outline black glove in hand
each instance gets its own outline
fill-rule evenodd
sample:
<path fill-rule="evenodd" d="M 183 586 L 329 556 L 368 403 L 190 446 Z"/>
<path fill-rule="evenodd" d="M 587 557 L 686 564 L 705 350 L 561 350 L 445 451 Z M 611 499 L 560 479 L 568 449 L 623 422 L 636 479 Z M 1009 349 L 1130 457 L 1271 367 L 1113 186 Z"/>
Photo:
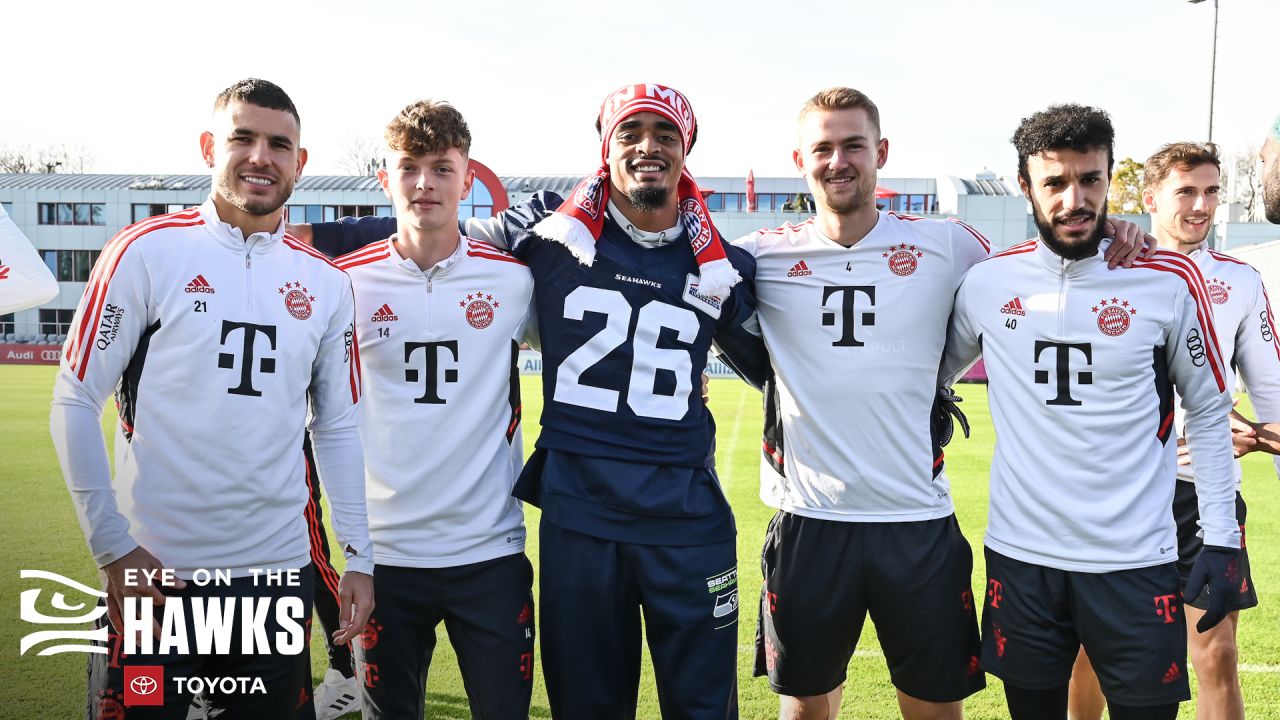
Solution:
<path fill-rule="evenodd" d="M 1206 545 L 1202 549 L 1189 574 L 1186 589 L 1186 602 L 1194 601 L 1203 593 L 1208 593 L 1208 608 L 1196 626 L 1198 632 L 1205 633 L 1223 620 L 1238 597 L 1241 589 L 1241 578 L 1239 572 L 1239 549 Z"/>
<path fill-rule="evenodd" d="M 970 429 L 967 418 L 957 405 L 962 399 L 952 391 L 951 387 L 938 387 L 931 413 L 931 435 L 938 445 L 943 447 L 947 446 L 952 438 L 954 430 L 954 421 L 958 421 L 962 429 L 965 438 L 970 438 Z"/>

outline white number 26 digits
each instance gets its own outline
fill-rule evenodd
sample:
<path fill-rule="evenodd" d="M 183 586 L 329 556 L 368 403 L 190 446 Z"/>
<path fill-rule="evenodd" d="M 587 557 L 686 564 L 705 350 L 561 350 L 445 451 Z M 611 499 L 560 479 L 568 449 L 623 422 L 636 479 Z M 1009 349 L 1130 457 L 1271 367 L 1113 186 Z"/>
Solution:
<path fill-rule="evenodd" d="M 661 330 L 665 328 L 676 331 L 679 342 L 694 343 L 700 328 L 699 320 L 693 311 L 653 299 L 639 310 L 633 344 L 633 363 L 627 395 L 627 405 L 638 416 L 677 420 L 687 414 L 692 387 L 692 361 L 687 349 L 659 348 L 657 344 Z M 605 314 L 606 326 L 565 359 L 557 371 L 554 401 L 610 412 L 618 410 L 619 391 L 582 384 L 581 377 L 587 370 L 625 342 L 634 309 L 620 291 L 580 286 L 565 298 L 564 318 L 581 322 L 587 312 Z M 673 395 L 658 395 L 654 391 L 658 369 L 674 372 L 676 387 Z"/>

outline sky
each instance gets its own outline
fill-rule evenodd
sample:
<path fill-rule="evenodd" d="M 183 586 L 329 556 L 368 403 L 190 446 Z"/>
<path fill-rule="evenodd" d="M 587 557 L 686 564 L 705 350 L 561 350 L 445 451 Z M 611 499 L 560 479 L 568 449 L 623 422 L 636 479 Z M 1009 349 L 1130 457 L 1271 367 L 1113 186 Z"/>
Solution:
<path fill-rule="evenodd" d="M 1056 102 L 1080 102 L 1108 110 L 1117 130 L 1116 157 L 1144 158 L 1165 141 L 1206 139 L 1214 4 L 1171 0 L 915 0 L 780 2 L 684 0 L 518 2 L 487 0 L 252 2 L 9 2 L 1 10 L 0 146 L 75 144 L 90 151 L 93 172 L 160 174 L 204 173 L 197 142 L 218 92 L 243 77 L 258 76 L 280 84 L 300 110 L 309 174 L 338 174 L 351 146 L 380 139 L 383 126 L 407 103 L 424 98 L 449 100 L 468 118 L 473 137 L 472 156 L 502 175 L 588 173 L 599 163 L 594 121 L 604 95 L 618 86 L 639 82 L 670 84 L 688 95 L 701 130 L 687 167 L 697 176 L 794 176 L 795 117 L 806 99 L 825 86 L 846 85 L 862 90 L 878 104 L 890 151 L 882 177 L 972 176 L 984 169 L 1012 176 L 1017 164 L 1009 139 L 1021 118 Z M 1213 138 L 1228 155 L 1257 147 L 1280 106 L 1279 1 L 1220 0 Z"/>

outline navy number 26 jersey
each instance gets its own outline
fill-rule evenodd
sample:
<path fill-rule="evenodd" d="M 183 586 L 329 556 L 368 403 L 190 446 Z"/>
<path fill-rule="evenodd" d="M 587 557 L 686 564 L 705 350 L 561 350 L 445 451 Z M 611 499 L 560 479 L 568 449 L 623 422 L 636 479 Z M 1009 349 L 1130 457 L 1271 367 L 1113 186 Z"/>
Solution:
<path fill-rule="evenodd" d="M 548 242 L 531 233 L 509 234 L 515 254 L 527 261 L 533 271 L 543 354 L 544 409 L 539 447 L 635 462 L 693 467 L 708 466 L 714 425 L 699 392 L 712 338 L 722 327 L 736 328 L 754 311 L 741 284 L 725 299 L 699 294 L 697 266 L 687 244 L 678 240 L 659 247 L 641 247 L 620 228 L 609 221 L 599 241 L 593 267 L 582 266 L 559 244 Z M 729 256 L 741 274 L 749 277 L 752 263 L 744 254 L 730 249 Z"/>

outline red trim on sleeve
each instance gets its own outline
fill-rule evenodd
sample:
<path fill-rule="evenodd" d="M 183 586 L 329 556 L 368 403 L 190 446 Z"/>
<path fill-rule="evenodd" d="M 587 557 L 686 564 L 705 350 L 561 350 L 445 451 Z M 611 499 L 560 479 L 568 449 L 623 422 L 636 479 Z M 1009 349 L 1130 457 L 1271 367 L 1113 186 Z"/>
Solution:
<path fill-rule="evenodd" d="M 151 232 L 163 229 L 204 225 L 204 221 L 197 207 L 180 212 L 155 217 L 130 226 L 121 231 L 106 244 L 92 272 L 84 293 L 88 300 L 84 305 L 78 329 L 70 335 L 64 356 L 79 380 L 83 381 L 91 352 L 94 346 L 93 342 L 86 342 L 86 338 L 92 337 L 92 330 L 104 305 L 110 282 L 126 250 L 137 239 Z"/>
<path fill-rule="evenodd" d="M 974 228 L 958 218 L 948 218 L 948 221 L 957 224 L 963 228 L 979 242 L 987 253 L 990 253 L 991 247 L 990 242 L 979 232 Z"/>
<path fill-rule="evenodd" d="M 1178 253 L 1167 251 L 1157 251 L 1150 259 L 1136 259 L 1133 266 L 1173 273 L 1181 277 L 1186 283 L 1196 304 L 1198 320 L 1205 336 L 1206 353 L 1220 391 L 1226 391 L 1222 361 L 1215 327 L 1213 323 L 1211 307 L 1207 289 L 1198 267 L 1188 258 Z"/>

